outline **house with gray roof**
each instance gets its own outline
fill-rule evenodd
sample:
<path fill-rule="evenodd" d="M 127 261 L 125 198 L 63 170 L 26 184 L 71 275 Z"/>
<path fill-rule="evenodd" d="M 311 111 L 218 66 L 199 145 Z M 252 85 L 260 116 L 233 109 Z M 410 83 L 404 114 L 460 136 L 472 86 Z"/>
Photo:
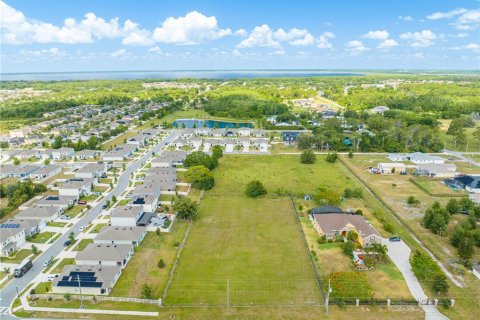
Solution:
<path fill-rule="evenodd" d="M 78 266 L 86 265 L 117 266 L 124 268 L 130 259 L 133 255 L 134 249 L 133 245 L 129 244 L 108 244 L 90 243 L 85 249 L 77 253 L 75 259 Z"/>
<path fill-rule="evenodd" d="M 35 206 L 42 207 L 56 207 L 60 208 L 62 212 L 66 210 L 77 202 L 78 198 L 79 197 L 73 196 L 47 195 L 49 196 L 38 196 L 28 201 L 20 206 L 19 209 L 23 210 L 24 209 Z"/>
<path fill-rule="evenodd" d="M 43 181 L 52 177 L 62 172 L 62 167 L 58 165 L 54 164 L 50 164 L 48 165 L 43 167 L 35 171 L 29 175 L 29 178 L 33 180 L 39 181 Z"/>
<path fill-rule="evenodd" d="M 43 219 L 23 219 L 13 218 L 7 220 L 2 223 L 0 223 L 0 228 L 4 228 L 7 225 L 18 225 L 19 228 L 23 228 L 25 231 L 25 235 L 28 236 L 33 236 L 39 233 L 45 228 L 46 224 L 45 220 Z"/>
<path fill-rule="evenodd" d="M 78 169 L 74 172 L 76 178 L 83 178 L 94 179 L 96 183 L 100 177 L 107 172 L 107 167 L 105 163 L 90 163 Z"/>
<path fill-rule="evenodd" d="M 59 276 L 52 281 L 52 292 L 58 294 L 80 294 L 80 293 L 88 295 L 109 295 L 120 276 L 122 268 L 120 266 L 86 265 L 66 265 Z"/>
<path fill-rule="evenodd" d="M 78 151 L 75 153 L 75 157 L 78 159 L 82 160 L 93 159 L 97 156 L 101 154 L 101 151 L 97 150 L 93 150 L 83 149 L 85 150 Z"/>
<path fill-rule="evenodd" d="M 56 219 L 63 213 L 63 209 L 59 207 L 53 206 L 33 206 L 20 211 L 15 215 L 15 218 L 20 219 L 40 219 L 45 221 L 50 222 Z"/>
<path fill-rule="evenodd" d="M 125 245 L 127 244 L 131 245 L 136 246 L 140 245 L 147 233 L 146 227 L 136 226 L 109 226 L 103 228 L 97 235 L 94 239 L 94 243 L 99 244 L 108 244 Z"/>
<path fill-rule="evenodd" d="M 87 178 L 73 178 L 75 179 L 70 179 L 64 182 L 58 189 L 59 195 L 66 196 L 74 196 L 79 197 L 90 194 L 94 184 L 96 180 Z"/>
<path fill-rule="evenodd" d="M 74 155 L 74 150 L 73 148 L 63 147 L 61 148 L 52 150 L 52 155 L 53 159 L 58 160 L 62 160 L 72 158 Z"/>
<path fill-rule="evenodd" d="M 144 212 L 142 206 L 135 206 L 127 205 L 125 206 L 121 206 L 114 208 L 110 215 L 110 222 L 111 226 L 133 226 L 131 227 L 137 226 L 137 222 L 139 221 L 142 216 Z"/>
<path fill-rule="evenodd" d="M 22 164 L 18 165 L 4 165 L 0 166 L 0 178 L 6 178 L 11 177 L 19 179 L 24 180 L 29 178 L 31 174 L 40 169 L 40 166 L 35 165 L 31 165 Z"/>
<path fill-rule="evenodd" d="M 131 144 L 124 144 L 119 146 L 118 146 L 106 152 L 102 155 L 102 159 L 105 161 L 122 161 L 133 156 L 134 151 L 136 151 L 138 147 L 137 145 Z"/>
<path fill-rule="evenodd" d="M 184 151 L 178 150 L 174 150 L 176 151 L 166 151 L 164 152 L 154 159 L 153 159 L 151 163 L 152 167 L 169 167 L 178 165 L 182 165 L 185 160 L 187 153 Z"/>
<path fill-rule="evenodd" d="M 5 224 L 9 226 L 7 227 L 5 226 L 0 228 L 0 256 L 7 256 L 16 251 L 25 243 L 25 229 L 20 227 L 18 224 Z"/>

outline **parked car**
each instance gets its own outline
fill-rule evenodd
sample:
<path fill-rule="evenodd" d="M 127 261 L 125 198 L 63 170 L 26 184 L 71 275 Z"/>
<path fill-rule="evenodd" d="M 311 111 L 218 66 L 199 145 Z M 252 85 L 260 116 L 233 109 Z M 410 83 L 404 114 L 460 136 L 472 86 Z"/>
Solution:
<path fill-rule="evenodd" d="M 64 242 L 64 247 L 66 247 L 70 245 L 72 243 L 70 242 L 72 241 L 68 240 Z"/>
<path fill-rule="evenodd" d="M 389 241 L 392 242 L 399 242 L 401 241 L 400 237 L 396 236 L 394 237 L 389 238 Z"/>
<path fill-rule="evenodd" d="M 51 274 L 47 276 L 47 280 L 50 282 L 52 282 L 56 277 L 57 279 L 59 275 L 57 274 Z"/>
<path fill-rule="evenodd" d="M 87 203 L 87 201 L 79 200 L 78 203 L 80 205 L 86 205 Z"/>
<path fill-rule="evenodd" d="M 80 233 L 81 232 L 84 231 L 87 227 L 88 226 L 83 226 L 79 228 Z"/>
<path fill-rule="evenodd" d="M 43 267 L 47 267 L 49 265 L 53 262 L 53 257 L 50 257 L 48 260 L 43 263 Z"/>
<path fill-rule="evenodd" d="M 66 215 L 62 215 L 60 218 L 60 219 L 65 220 L 70 220 L 71 219 L 70 216 Z"/>
<path fill-rule="evenodd" d="M 104 211 L 107 207 L 107 205 L 103 205 L 102 208 Z"/>

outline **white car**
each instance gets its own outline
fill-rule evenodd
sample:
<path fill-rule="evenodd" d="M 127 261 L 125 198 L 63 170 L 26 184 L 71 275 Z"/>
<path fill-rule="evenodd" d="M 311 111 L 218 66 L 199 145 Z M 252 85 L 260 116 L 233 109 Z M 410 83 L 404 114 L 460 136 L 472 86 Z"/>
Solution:
<path fill-rule="evenodd" d="M 57 274 L 51 274 L 47 276 L 47 280 L 50 282 L 51 282 L 60 275 Z"/>
<path fill-rule="evenodd" d="M 84 231 L 87 227 L 88 226 L 83 226 L 79 228 L 80 233 L 81 232 Z"/>

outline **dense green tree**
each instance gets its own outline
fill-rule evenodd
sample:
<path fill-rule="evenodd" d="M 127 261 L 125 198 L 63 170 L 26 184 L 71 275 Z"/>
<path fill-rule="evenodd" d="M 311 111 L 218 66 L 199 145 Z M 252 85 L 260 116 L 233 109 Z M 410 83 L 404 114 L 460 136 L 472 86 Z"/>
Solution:
<path fill-rule="evenodd" d="M 316 161 L 316 157 L 315 153 L 311 150 L 304 150 L 301 155 L 300 162 L 304 164 L 312 164 Z"/>
<path fill-rule="evenodd" d="M 212 157 L 209 155 L 201 151 L 197 151 L 190 153 L 186 158 L 184 163 L 185 167 L 199 166 L 203 166 L 211 170 L 215 168 L 218 164 L 217 159 Z"/>
<path fill-rule="evenodd" d="M 178 217 L 184 219 L 188 219 L 193 220 L 197 218 L 198 216 L 198 203 L 193 201 L 189 198 L 185 197 L 180 197 L 175 201 L 174 208 L 178 213 Z"/>
<path fill-rule="evenodd" d="M 219 159 L 223 157 L 223 151 L 221 146 L 217 145 L 216 145 L 212 147 L 212 157 L 218 160 Z"/>
<path fill-rule="evenodd" d="M 193 166 L 188 168 L 187 172 L 185 174 L 185 178 L 187 182 L 191 183 L 193 187 L 204 190 L 209 190 L 213 187 L 215 183 L 213 173 L 207 168 L 203 166 Z"/>

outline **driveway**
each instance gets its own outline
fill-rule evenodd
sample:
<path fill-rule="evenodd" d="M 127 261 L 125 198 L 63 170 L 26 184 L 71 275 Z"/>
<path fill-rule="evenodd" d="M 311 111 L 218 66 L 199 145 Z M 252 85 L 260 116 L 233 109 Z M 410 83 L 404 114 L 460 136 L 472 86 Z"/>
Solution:
<path fill-rule="evenodd" d="M 398 242 L 391 242 L 386 239 L 385 242 L 388 248 L 388 255 L 400 271 L 401 272 L 412 295 L 417 300 L 426 300 L 427 296 L 423 290 L 419 282 L 413 273 L 410 263 L 409 258 L 411 251 L 409 247 L 402 241 Z M 436 307 L 432 305 L 422 305 L 422 308 L 425 312 L 425 319 L 430 320 L 447 320 L 447 317 L 440 313 Z"/>

